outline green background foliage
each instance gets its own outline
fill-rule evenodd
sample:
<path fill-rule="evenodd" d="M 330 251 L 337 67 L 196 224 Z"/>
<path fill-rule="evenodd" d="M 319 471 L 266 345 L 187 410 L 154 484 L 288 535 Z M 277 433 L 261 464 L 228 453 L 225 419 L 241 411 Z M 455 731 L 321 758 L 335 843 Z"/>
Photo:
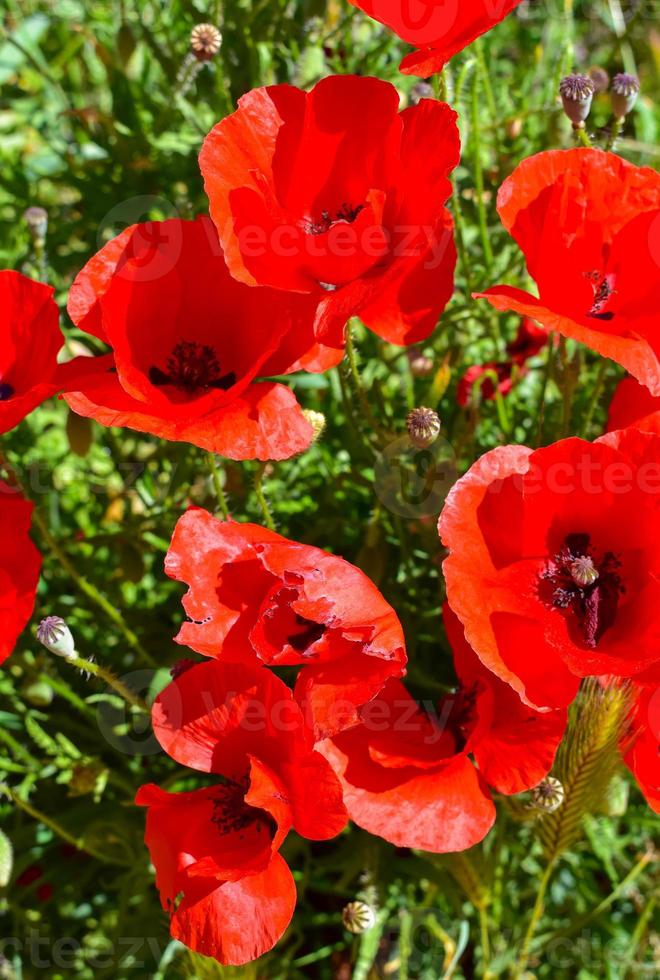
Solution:
<path fill-rule="evenodd" d="M 520 802 L 499 801 L 498 823 L 483 845 L 464 855 L 443 858 L 400 851 L 354 828 L 331 843 L 315 844 L 290 837 L 283 851 L 299 884 L 299 908 L 284 941 L 265 960 L 240 970 L 223 969 L 171 943 L 142 840 L 143 814 L 131 805 L 136 787 L 152 780 L 178 790 L 198 785 L 156 749 L 143 722 L 108 689 L 46 653 L 27 630 L 0 674 L 0 774 L 19 803 L 0 802 L 2 836 L 0 846 L 0 933 L 4 938 L 0 976 L 105 978 L 164 977 L 321 978 L 325 980 L 507 976 L 541 888 L 549 885 L 531 945 L 529 971 L 540 978 L 623 978 L 658 975 L 660 939 L 651 929 L 657 898 L 657 862 L 647 845 L 658 825 L 628 777 L 619 774 L 605 797 L 584 799 L 569 849 L 549 867 L 538 819 Z M 542 350 L 508 398 L 457 406 L 456 383 L 467 366 L 501 358 L 518 323 L 469 298 L 471 292 L 500 281 L 526 285 L 523 259 L 499 224 L 494 204 L 499 183 L 524 156 L 571 143 L 573 138 L 556 96 L 559 79 L 572 68 L 638 71 L 643 92 L 616 148 L 632 162 L 658 166 L 660 41 L 653 3 L 585 2 L 529 2 L 452 62 L 444 83 L 459 116 L 464 150 L 451 207 L 456 220 L 460 256 L 454 297 L 435 335 L 418 350 L 434 362 L 430 375 L 417 377 L 405 352 L 386 345 L 355 323 L 356 365 L 291 381 L 301 404 L 326 414 L 327 432 L 306 454 L 264 470 L 263 485 L 280 533 L 339 553 L 368 572 L 398 612 L 407 635 L 412 690 L 423 697 L 438 697 L 453 685 L 450 654 L 440 626 L 442 555 L 434 525 L 440 507 L 421 504 L 412 519 L 392 507 L 403 471 L 420 480 L 419 460 L 404 449 L 396 465 L 382 462 L 405 435 L 405 413 L 420 403 L 436 409 L 443 420 L 442 451 L 449 473 L 463 471 L 485 450 L 508 441 L 539 445 L 569 433 L 598 436 L 619 369 L 569 342 Z M 134 220 L 199 214 L 206 206 L 196 158 L 203 136 L 243 92 L 260 83 L 289 82 L 306 88 L 330 72 L 373 74 L 395 83 L 405 104 L 416 82 L 396 70 L 405 45 L 342 0 L 172 0 L 4 0 L 0 34 L 0 264 L 52 282 L 62 309 L 74 274 L 101 244 Z M 175 520 L 190 503 L 217 508 L 207 459 L 195 448 L 92 425 L 53 401 L 37 411 L 0 444 L 38 508 L 41 526 L 33 534 L 46 559 L 35 616 L 65 616 L 82 656 L 101 662 L 149 697 L 167 683 L 169 667 L 186 652 L 172 642 L 182 618 L 181 587 L 164 577 L 163 560 Z M 257 464 L 220 463 L 231 512 L 238 520 L 263 520 L 254 486 Z M 196 73 L 188 55 L 190 29 L 199 21 L 218 24 L 225 37 L 220 55 Z M 361 892 L 379 901 L 378 925 L 360 939 L 341 928 L 341 907 Z M 49 211 L 46 254 L 36 253 L 23 214 L 33 204 Z M 607 96 L 597 96 L 588 126 L 603 146 L 610 118 Z M 71 350 L 99 350 L 61 314 Z M 42 875 L 27 885 L 23 873 L 36 865 Z"/>

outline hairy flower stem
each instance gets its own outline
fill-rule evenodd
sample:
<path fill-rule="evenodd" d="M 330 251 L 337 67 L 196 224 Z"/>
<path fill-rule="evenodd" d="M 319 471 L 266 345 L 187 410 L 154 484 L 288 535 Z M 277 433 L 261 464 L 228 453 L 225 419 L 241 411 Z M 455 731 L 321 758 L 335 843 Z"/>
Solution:
<path fill-rule="evenodd" d="M 615 117 L 612 123 L 609 136 L 605 148 L 608 152 L 614 150 L 616 142 L 622 132 L 624 120 L 623 118 Z"/>
<path fill-rule="evenodd" d="M 592 143 L 590 138 L 585 127 L 579 127 L 574 130 L 577 140 L 583 147 L 588 148 L 592 148 Z"/>
<path fill-rule="evenodd" d="M 351 324 L 349 323 L 346 336 L 346 349 L 350 375 L 351 384 L 357 399 L 364 418 L 377 435 L 382 438 L 384 435 L 384 430 L 374 415 L 360 374 L 352 332 Z"/>
<path fill-rule="evenodd" d="M 130 705 L 144 712 L 149 712 L 149 708 L 146 703 L 108 669 L 93 661 L 77 656 L 73 659 L 69 659 L 67 662 L 82 671 L 104 680 L 107 685 L 111 687 Z"/>
<path fill-rule="evenodd" d="M 275 522 L 272 513 L 263 489 L 263 478 L 266 464 L 262 462 L 257 469 L 254 480 L 254 488 L 258 503 L 262 513 L 265 525 L 272 531 L 276 531 Z"/>
<path fill-rule="evenodd" d="M 126 866 L 127 862 L 121 861 L 111 857 L 107 852 L 100 851 L 86 843 L 83 838 L 77 838 L 57 821 L 36 808 L 16 794 L 7 784 L 0 784 L 0 794 L 4 794 L 20 809 L 37 821 L 47 827 L 57 836 L 78 850 L 83 851 L 103 862 L 117 865 Z"/>
<path fill-rule="evenodd" d="M 472 140 L 476 203 L 479 229 L 486 272 L 490 275 L 493 265 L 493 255 L 488 230 L 484 194 L 483 166 L 481 136 L 481 108 L 479 100 L 481 77 L 481 72 L 477 70 L 474 77 L 472 91 Z"/>
<path fill-rule="evenodd" d="M 214 453 L 210 452 L 207 455 L 207 460 L 218 505 L 224 519 L 229 521 L 230 515 L 227 499 L 222 484 L 221 477 Z"/>

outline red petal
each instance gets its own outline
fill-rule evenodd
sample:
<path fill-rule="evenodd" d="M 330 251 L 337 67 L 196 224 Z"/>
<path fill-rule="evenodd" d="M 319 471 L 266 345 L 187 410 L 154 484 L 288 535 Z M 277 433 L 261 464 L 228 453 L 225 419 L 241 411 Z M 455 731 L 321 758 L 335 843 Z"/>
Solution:
<path fill-rule="evenodd" d="M 279 940 L 290 923 L 296 905 L 296 888 L 289 867 L 277 852 L 264 872 L 233 882 L 226 882 L 217 887 L 201 878 L 189 887 L 171 919 L 171 935 L 193 950 L 215 959 L 225 965 L 241 965 L 256 959 L 271 949 Z"/>
<path fill-rule="evenodd" d="M 607 432 L 631 426 L 660 435 L 660 397 L 652 395 L 647 387 L 640 384 L 633 377 L 626 377 L 619 383 L 610 404 L 607 425 Z"/>
<path fill-rule="evenodd" d="M 399 69 L 405 74 L 412 74 L 424 78 L 441 70 L 449 59 L 500 22 L 522 0 L 507 0 L 494 4 L 487 0 L 405 0 L 350 0 L 354 5 L 393 30 L 400 38 L 422 50 L 416 52 L 403 59 Z"/>
<path fill-rule="evenodd" d="M 41 556 L 29 536 L 33 505 L 22 497 L 15 489 L 0 481 L 0 537 L 2 544 L 0 555 L 0 664 L 13 652 L 16 641 L 32 615 L 41 566 Z"/>
<path fill-rule="evenodd" d="M 185 404 L 176 412 L 158 415 L 148 403 L 132 398 L 122 388 L 116 375 L 105 375 L 100 381 L 86 386 L 85 391 L 65 394 L 65 399 L 73 411 L 80 415 L 93 418 L 102 425 L 125 427 L 173 441 L 187 442 L 234 459 L 283 459 L 302 451 L 310 445 L 312 430 L 292 392 L 283 385 L 268 383 L 253 384 L 238 398 L 226 407 L 191 421 Z"/>
<path fill-rule="evenodd" d="M 403 769 L 386 768 L 371 760 L 367 752 L 362 730 L 358 728 L 321 743 L 319 747 L 340 777 L 344 790 L 344 800 L 351 819 L 364 829 L 400 847 L 410 847 L 436 853 L 464 850 L 482 841 L 495 821 L 495 808 L 485 785 L 472 764 L 465 756 L 457 756 L 440 768 L 422 770 L 410 767 Z"/>

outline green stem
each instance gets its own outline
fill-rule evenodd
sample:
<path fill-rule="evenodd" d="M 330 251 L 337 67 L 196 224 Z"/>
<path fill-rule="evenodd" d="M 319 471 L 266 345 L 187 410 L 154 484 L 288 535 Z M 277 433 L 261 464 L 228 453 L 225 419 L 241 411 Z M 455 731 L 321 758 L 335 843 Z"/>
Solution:
<path fill-rule="evenodd" d="M 81 670 L 99 678 L 105 681 L 106 684 L 114 689 L 126 702 L 144 712 L 149 712 L 149 708 L 146 703 L 109 670 L 96 662 L 77 656 L 66 661 Z"/>
<path fill-rule="evenodd" d="M 578 141 L 583 147 L 588 148 L 592 148 L 592 143 L 587 131 L 583 125 L 579 127 L 574 129 L 575 134 Z"/>
<path fill-rule="evenodd" d="M 488 113 L 494 124 L 492 130 L 494 149 L 498 167 L 500 167 L 502 159 L 500 137 L 500 131 L 497 123 L 500 117 L 490 76 L 484 53 L 483 39 L 479 38 L 475 42 L 474 46 L 477 58 L 477 62 L 478 70 L 485 95 L 488 108 Z"/>
<path fill-rule="evenodd" d="M 352 334 L 351 324 L 349 323 L 346 335 L 346 349 L 350 375 L 352 386 L 357 397 L 363 415 L 373 430 L 381 437 L 384 435 L 383 430 L 380 424 L 373 414 L 359 370 L 354 342 Z"/>
<path fill-rule="evenodd" d="M 597 376 L 592 391 L 590 401 L 584 416 L 583 429 L 584 438 L 588 438 L 588 436 L 595 411 L 601 396 L 608 368 L 608 361 L 604 357 L 599 364 Z"/>
<path fill-rule="evenodd" d="M 608 152 L 614 149 L 616 141 L 622 132 L 624 122 L 624 118 L 615 117 L 613 120 L 609 136 L 605 148 Z"/>
<path fill-rule="evenodd" d="M 525 972 L 529 956 L 530 945 L 543 912 L 545 897 L 555 865 L 555 861 L 550 861 L 546 866 L 539 885 L 529 924 L 522 942 L 516 964 L 513 973 L 513 980 L 517 980 L 522 977 Z"/>
<path fill-rule="evenodd" d="M 474 168 L 476 201 L 479 230 L 487 274 L 491 272 L 493 264 L 493 255 L 488 232 L 484 193 L 483 167 L 480 122 L 481 114 L 481 107 L 479 103 L 480 79 L 480 72 L 476 71 L 472 91 L 472 137 Z"/>
<path fill-rule="evenodd" d="M 155 666 L 155 662 L 143 647 L 137 636 L 126 624 L 121 614 L 97 588 L 79 573 L 50 531 L 39 511 L 36 507 L 33 512 L 33 519 L 41 535 L 62 567 L 75 583 L 80 591 L 96 604 L 117 627 L 132 648 L 151 666 Z"/>
<path fill-rule="evenodd" d="M 85 843 L 84 838 L 78 838 L 72 834 L 58 822 L 33 806 L 13 792 L 6 784 L 0 785 L 0 791 L 10 798 L 14 804 L 34 819 L 50 829 L 60 838 L 73 846 L 78 850 L 82 850 L 101 861 L 107 863 L 125 866 L 125 862 L 110 858 L 108 854 L 97 850 Z"/>
<path fill-rule="evenodd" d="M 36 758 L 26 749 L 4 728 L 0 726 L 0 741 L 4 742 L 13 752 L 17 759 L 20 759 L 35 770 L 39 768 L 40 764 Z"/>
<path fill-rule="evenodd" d="M 538 421 L 535 445 L 537 448 L 541 445 L 543 438 L 545 416 L 547 388 L 552 375 L 554 357 L 553 340 L 554 335 L 550 332 L 547 344 L 547 353 L 537 413 Z"/>
<path fill-rule="evenodd" d="M 217 502 L 224 519 L 229 520 L 230 516 L 227 499 L 222 485 L 221 476 L 219 469 L 217 465 L 214 452 L 207 452 L 207 460 L 212 479 Z"/>
<path fill-rule="evenodd" d="M 254 480 L 254 489 L 264 520 L 266 526 L 273 531 L 275 530 L 275 523 L 266 497 L 263 488 L 263 479 L 266 463 L 261 463 L 258 468 Z"/>

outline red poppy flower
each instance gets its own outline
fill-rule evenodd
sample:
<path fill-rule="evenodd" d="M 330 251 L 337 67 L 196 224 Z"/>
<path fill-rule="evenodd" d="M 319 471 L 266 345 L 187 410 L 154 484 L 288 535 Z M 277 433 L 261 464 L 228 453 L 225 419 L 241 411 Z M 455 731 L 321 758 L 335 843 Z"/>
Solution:
<path fill-rule="evenodd" d="M 0 664 L 12 653 L 19 636 L 32 615 L 41 566 L 41 556 L 29 536 L 33 505 L 22 497 L 15 489 L 0 481 L 0 539 L 2 543 L 0 562 Z"/>
<path fill-rule="evenodd" d="M 374 697 L 389 677 L 403 675 L 406 662 L 405 643 L 398 617 L 366 575 L 346 561 L 317 548 L 291 541 L 258 525 L 222 522 L 200 509 L 191 509 L 178 521 L 165 562 L 166 574 L 190 586 L 182 604 L 191 621 L 184 624 L 175 640 L 203 654 L 227 662 L 260 663 L 275 667 L 290 665 L 301 666 L 294 693 L 320 738 L 356 723 L 356 708 Z"/>
<path fill-rule="evenodd" d="M 497 310 L 512 310 L 536 319 L 547 328 L 583 343 L 620 364 L 654 393 L 660 396 L 660 348 L 655 313 L 660 303 L 660 174 L 648 168 L 637 168 L 613 154 L 589 149 L 544 152 L 523 161 L 499 189 L 498 210 L 503 223 L 524 252 L 529 273 L 538 285 L 539 297 L 509 286 L 495 286 L 476 296 L 486 298 Z"/>
<path fill-rule="evenodd" d="M 520 0 L 435 0 L 349 0 L 352 4 L 391 29 L 403 40 L 419 49 L 404 58 L 399 67 L 402 73 L 424 78 L 442 70 L 448 60 L 501 21 L 522 1 Z"/>
<path fill-rule="evenodd" d="M 466 407 L 471 401 L 474 387 L 478 384 L 480 400 L 494 400 L 497 391 L 503 397 L 509 394 L 513 387 L 513 367 L 511 362 L 488 362 L 483 364 L 470 366 L 461 377 L 457 389 L 457 402 L 462 407 Z"/>
<path fill-rule="evenodd" d="M 644 431 L 660 434 L 660 397 L 652 395 L 647 387 L 639 384 L 634 378 L 626 377 L 618 385 L 610 404 L 607 423 L 607 432 L 632 426 Z"/>
<path fill-rule="evenodd" d="M 337 328 L 357 312 L 368 327 L 385 339 L 398 344 L 409 344 L 429 336 L 452 293 L 456 256 L 451 218 L 444 205 L 451 193 L 449 175 L 458 162 L 460 149 L 455 113 L 447 105 L 428 99 L 399 113 L 399 96 L 393 85 L 372 77 L 332 76 L 322 80 L 308 93 L 286 85 L 256 89 L 241 97 L 238 110 L 215 126 L 204 141 L 200 162 L 210 206 L 231 273 L 239 280 L 315 296 L 318 303 L 316 334 L 335 347 L 340 341 Z"/>
<path fill-rule="evenodd" d="M 624 762 L 636 779 L 649 805 L 656 813 L 660 813 L 660 688 L 657 683 L 651 686 L 633 685 L 634 697 L 629 729 L 624 740 L 625 751 Z"/>
<path fill-rule="evenodd" d="M 90 369 L 92 358 L 80 357 L 61 365 L 56 362 L 64 341 L 59 325 L 59 311 L 53 299 L 53 288 L 14 271 L 0 271 L 0 308 L 2 312 L 0 324 L 0 432 L 7 432 L 13 428 L 35 408 L 48 398 L 83 379 Z"/>
<path fill-rule="evenodd" d="M 466 643 L 459 621 L 445 608 L 445 622 L 461 687 L 457 693 L 444 699 L 433 712 L 422 711 L 399 681 L 391 679 L 377 698 L 361 709 L 362 724 L 318 745 L 319 750 L 327 757 L 342 780 L 345 803 L 352 821 L 398 846 L 413 847 L 434 852 L 460 851 L 475 844 L 486 835 L 496 816 L 488 785 L 505 794 L 515 794 L 536 785 L 549 771 L 566 725 L 566 711 L 540 713 L 523 704 L 514 690 L 486 669 Z"/>
<path fill-rule="evenodd" d="M 65 399 L 74 411 L 106 425 L 124 426 L 172 440 L 185 441 L 235 459 L 287 457 L 309 446 L 313 432 L 292 392 L 282 384 L 257 380 L 303 367 L 319 371 L 336 362 L 342 352 L 317 345 L 312 332 L 315 305 L 309 297 L 284 295 L 273 291 L 247 288 L 229 276 L 212 224 L 206 217 L 189 222 L 175 219 L 132 226 L 107 245 L 83 269 L 72 286 L 69 313 L 78 327 L 106 341 L 113 348 L 116 371 L 98 373 L 95 379 Z"/>
<path fill-rule="evenodd" d="M 660 597 L 660 558 L 655 544 L 660 526 L 658 483 L 660 476 L 660 437 L 626 428 L 593 443 L 571 438 L 534 451 L 522 446 L 499 447 L 483 456 L 451 490 L 438 524 L 441 536 L 450 553 L 444 564 L 448 603 L 464 625 L 466 638 L 485 665 L 514 688 L 532 706 L 563 707 L 573 699 L 581 677 L 596 675 L 633 676 L 660 662 L 660 623 L 656 614 Z"/>
<path fill-rule="evenodd" d="M 457 403 L 463 407 L 469 404 L 475 384 L 479 383 L 479 392 L 481 400 L 493 400 L 497 391 L 504 398 L 513 389 L 514 381 L 523 377 L 526 372 L 526 362 L 544 347 L 548 338 L 548 332 L 537 325 L 529 317 L 522 317 L 515 339 L 507 345 L 508 360 L 501 362 L 490 362 L 469 367 L 460 380 L 457 391 Z"/>
<path fill-rule="evenodd" d="M 339 833 L 348 821 L 338 782 L 326 760 L 315 750 L 299 708 L 286 685 L 264 668 L 210 661 L 190 668 L 165 688 L 151 708 L 154 732 L 163 749 L 180 764 L 223 777 L 222 783 L 189 792 L 169 793 L 150 783 L 139 789 L 135 802 L 148 807 L 145 840 L 150 851 L 163 908 L 170 914 L 171 934 L 192 949 L 226 964 L 239 965 L 264 954 L 277 942 L 289 924 L 295 906 L 296 890 L 292 875 L 278 851 L 290 828 L 313 840 L 325 840 Z"/>

